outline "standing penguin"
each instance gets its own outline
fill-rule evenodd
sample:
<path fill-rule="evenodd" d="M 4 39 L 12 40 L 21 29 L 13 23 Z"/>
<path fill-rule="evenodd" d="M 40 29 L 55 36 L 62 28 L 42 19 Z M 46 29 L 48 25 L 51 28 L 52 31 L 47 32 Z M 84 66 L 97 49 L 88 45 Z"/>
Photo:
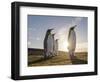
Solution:
<path fill-rule="evenodd" d="M 55 37 L 54 39 L 55 34 L 52 34 L 52 38 L 53 48 L 52 56 L 56 55 L 55 54 Z"/>
<path fill-rule="evenodd" d="M 54 29 L 48 29 L 45 36 L 44 41 L 44 58 L 47 58 L 50 53 L 49 54 L 50 51 L 49 46 L 50 48 L 50 43 L 49 45 L 51 38 L 51 31 Z"/>
<path fill-rule="evenodd" d="M 58 39 L 56 39 L 55 42 L 55 55 L 58 55 Z"/>
<path fill-rule="evenodd" d="M 69 47 L 68 45 L 69 54 L 71 58 L 74 58 L 75 54 L 76 42 L 76 34 L 74 30 L 77 25 L 74 26 L 69 29 L 68 39 Z"/>
<path fill-rule="evenodd" d="M 47 42 L 47 47 L 48 45 L 47 49 L 47 53 L 48 57 L 52 57 L 53 55 L 53 53 L 54 49 L 53 51 L 54 45 L 54 39 L 52 34 L 51 33 L 48 37 Z"/>

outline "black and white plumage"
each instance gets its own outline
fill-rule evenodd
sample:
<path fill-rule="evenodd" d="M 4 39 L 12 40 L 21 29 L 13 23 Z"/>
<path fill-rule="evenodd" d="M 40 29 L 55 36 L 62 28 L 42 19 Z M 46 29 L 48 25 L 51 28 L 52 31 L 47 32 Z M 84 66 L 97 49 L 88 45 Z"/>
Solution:
<path fill-rule="evenodd" d="M 52 50 L 52 44 L 53 46 L 52 41 L 52 36 L 51 31 L 54 29 L 48 29 L 45 36 L 44 41 L 44 57 L 46 58 L 51 54 Z"/>
<path fill-rule="evenodd" d="M 55 37 L 54 39 L 55 34 L 52 34 L 52 36 L 53 48 L 52 56 L 55 56 Z"/>
<path fill-rule="evenodd" d="M 75 50 L 76 46 L 76 34 L 74 30 L 76 26 L 76 25 L 72 27 L 69 29 L 68 41 L 69 45 L 68 47 L 69 53 L 70 55 L 74 55 Z"/>
<path fill-rule="evenodd" d="M 55 55 L 58 55 L 58 39 L 56 39 L 55 42 Z"/>
<path fill-rule="evenodd" d="M 54 39 L 52 35 L 53 34 L 50 34 L 47 41 L 47 46 L 48 44 L 47 51 L 48 57 L 52 57 L 53 55 L 53 53 L 54 49 L 53 51 L 54 45 Z"/>

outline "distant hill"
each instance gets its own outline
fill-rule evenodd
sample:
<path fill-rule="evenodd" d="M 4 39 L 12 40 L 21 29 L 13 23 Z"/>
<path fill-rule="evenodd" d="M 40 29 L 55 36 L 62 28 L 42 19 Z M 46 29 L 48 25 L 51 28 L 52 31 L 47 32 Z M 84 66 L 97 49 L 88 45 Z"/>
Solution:
<path fill-rule="evenodd" d="M 43 49 L 40 49 L 28 48 L 28 55 L 43 55 Z M 41 54 L 41 52 L 42 52 L 42 53 Z"/>

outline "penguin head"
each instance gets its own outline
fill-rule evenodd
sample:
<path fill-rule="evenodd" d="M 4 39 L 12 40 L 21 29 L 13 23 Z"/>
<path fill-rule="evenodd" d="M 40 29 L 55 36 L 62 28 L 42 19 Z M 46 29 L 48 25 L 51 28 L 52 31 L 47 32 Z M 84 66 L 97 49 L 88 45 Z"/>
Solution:
<path fill-rule="evenodd" d="M 70 30 L 74 30 L 77 25 L 75 25 L 71 27 Z"/>
<path fill-rule="evenodd" d="M 53 29 L 54 31 L 53 27 L 52 29 L 49 29 L 47 30 L 51 32 Z"/>
<path fill-rule="evenodd" d="M 47 32 L 49 34 L 51 34 L 51 31 L 54 29 L 48 29 Z"/>

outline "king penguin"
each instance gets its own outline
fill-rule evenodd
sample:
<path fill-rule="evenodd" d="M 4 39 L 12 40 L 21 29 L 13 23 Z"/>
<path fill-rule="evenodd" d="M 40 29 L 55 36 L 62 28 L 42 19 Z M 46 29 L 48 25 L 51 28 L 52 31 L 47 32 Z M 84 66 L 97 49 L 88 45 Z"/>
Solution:
<path fill-rule="evenodd" d="M 53 48 L 52 56 L 55 56 L 55 36 L 54 38 L 55 34 L 52 34 L 52 36 Z"/>
<path fill-rule="evenodd" d="M 76 56 L 75 55 L 76 42 L 76 35 L 75 30 L 74 30 L 77 25 L 70 27 L 68 36 L 68 40 L 69 46 L 68 45 L 69 55 L 72 57 Z"/>
<path fill-rule="evenodd" d="M 56 39 L 55 42 L 55 55 L 58 55 L 58 39 Z"/>
<path fill-rule="evenodd" d="M 44 41 L 44 58 L 47 58 L 49 54 L 50 49 L 49 51 L 48 48 L 49 50 L 49 42 L 51 41 L 49 41 L 51 37 L 51 31 L 54 29 L 48 29 L 45 36 Z"/>

